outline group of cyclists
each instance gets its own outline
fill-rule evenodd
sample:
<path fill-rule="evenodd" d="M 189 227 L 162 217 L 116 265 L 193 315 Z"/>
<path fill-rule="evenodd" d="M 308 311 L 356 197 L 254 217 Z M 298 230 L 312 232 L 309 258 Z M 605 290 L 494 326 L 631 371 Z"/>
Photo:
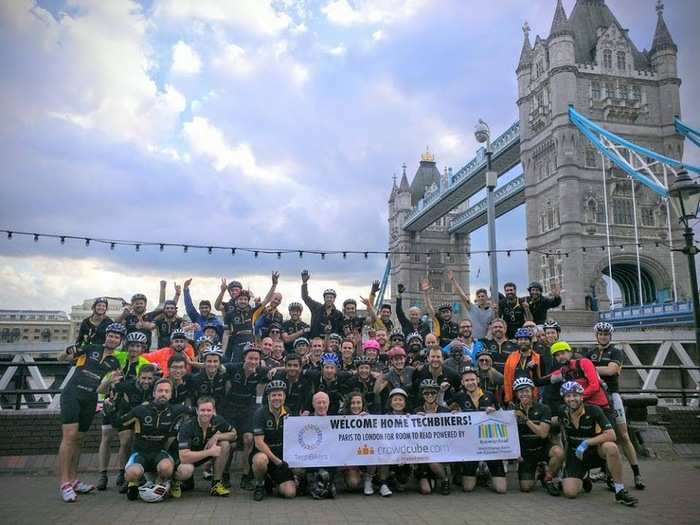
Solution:
<path fill-rule="evenodd" d="M 175 288 L 175 296 L 149 312 L 145 295 L 135 294 L 118 319 L 107 318 L 108 299 L 95 298 L 91 316 L 82 322 L 76 342 L 59 357 L 76 365 L 61 397 L 62 439 L 59 452 L 60 491 L 64 502 L 75 502 L 78 494 L 107 489 L 111 444 L 119 439 L 117 487 L 129 500 L 160 501 L 193 489 L 197 467 L 210 482 L 211 496 L 230 495 L 232 463 L 237 456 L 242 472 L 238 488 L 251 491 L 256 502 L 273 493 L 288 499 L 304 493 L 316 499 L 335 497 L 339 480 L 346 490 L 386 496 L 405 491 L 413 478 L 421 494 L 449 494 L 455 484 L 467 493 L 487 484 L 498 493 L 507 492 L 506 470 L 516 470 L 521 492 L 534 491 L 538 480 L 549 495 L 573 498 L 592 489 L 593 468 L 622 505 L 633 506 L 639 501 L 625 489 L 620 448 L 632 467 L 635 488 L 644 489 L 635 451 L 629 437 L 619 387 L 622 351 L 612 344 L 613 327 L 606 322 L 594 325 L 596 346 L 579 354 L 562 338 L 560 325 L 547 317 L 548 310 L 560 304 L 558 289 L 546 298 L 540 283 L 530 283 L 527 296 L 519 299 L 514 283 L 507 283 L 499 300 L 490 300 L 485 289 L 477 290 L 474 304 L 449 271 L 447 275 L 464 304 L 464 319 L 456 321 L 450 303 L 433 307 L 429 280 L 420 282 L 426 311 L 414 306 L 404 311 L 402 301 L 405 286 L 398 284 L 394 305 L 373 306 L 379 283 L 374 281 L 367 299 L 359 298 L 367 313 L 360 317 L 356 300 L 347 298 L 338 310 L 335 290 L 325 289 L 321 303 L 309 297 L 309 272 L 301 272 L 301 296 L 310 313 L 310 324 L 302 320 L 304 305 L 290 302 L 286 318 L 279 309 L 283 297 L 276 290 L 279 274 L 272 272 L 271 287 L 261 300 L 236 281 L 223 280 L 215 303 L 202 299 L 195 308 L 190 292 L 191 278 Z M 514 410 L 522 457 L 511 463 L 499 461 L 293 469 L 284 460 L 283 442 L 285 419 L 296 416 L 400 414 L 488 411 Z M 97 412 L 101 412 L 100 476 L 95 486 L 79 479 L 76 473 L 83 439 Z M 178 302 L 183 293 L 187 318 L 178 316 Z"/>

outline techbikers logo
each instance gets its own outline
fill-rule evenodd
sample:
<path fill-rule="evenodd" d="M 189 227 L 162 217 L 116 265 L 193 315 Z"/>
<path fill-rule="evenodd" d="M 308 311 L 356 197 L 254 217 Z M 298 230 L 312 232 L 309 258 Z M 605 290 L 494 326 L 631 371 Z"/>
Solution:
<path fill-rule="evenodd" d="M 489 419 L 480 424 L 478 428 L 478 436 L 480 441 L 485 442 L 508 442 L 509 433 L 507 424 L 493 419 Z"/>
<path fill-rule="evenodd" d="M 306 450 L 313 450 L 319 447 L 323 440 L 323 434 L 319 426 L 312 424 L 307 424 L 298 431 L 297 440 L 300 446 Z"/>

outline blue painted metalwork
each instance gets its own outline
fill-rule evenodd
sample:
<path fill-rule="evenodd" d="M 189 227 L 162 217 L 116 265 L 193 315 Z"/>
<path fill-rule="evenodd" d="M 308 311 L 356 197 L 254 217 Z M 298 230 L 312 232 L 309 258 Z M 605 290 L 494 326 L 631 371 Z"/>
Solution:
<path fill-rule="evenodd" d="M 454 217 L 449 226 L 449 231 L 452 232 L 480 215 L 486 213 L 487 204 L 486 199 L 483 199 L 469 208 L 462 213 Z M 506 200 L 524 191 L 525 187 L 524 175 L 518 176 L 501 187 L 495 190 L 494 195 L 496 206 Z"/>
<path fill-rule="evenodd" d="M 387 258 L 387 260 L 382 280 L 380 285 L 380 289 L 375 300 L 374 309 L 378 310 L 380 305 L 384 302 L 384 298 L 390 275 L 391 265 L 391 260 Z"/>
<path fill-rule="evenodd" d="M 692 141 L 696 146 L 700 147 L 700 131 L 697 130 L 689 126 L 677 117 L 675 117 L 674 122 L 676 131 L 680 134 Z"/>
<path fill-rule="evenodd" d="M 653 304 L 641 306 L 630 306 L 599 313 L 601 321 L 609 322 L 617 327 L 648 327 L 668 325 L 693 325 L 693 307 L 691 301 L 659 304 Z"/>

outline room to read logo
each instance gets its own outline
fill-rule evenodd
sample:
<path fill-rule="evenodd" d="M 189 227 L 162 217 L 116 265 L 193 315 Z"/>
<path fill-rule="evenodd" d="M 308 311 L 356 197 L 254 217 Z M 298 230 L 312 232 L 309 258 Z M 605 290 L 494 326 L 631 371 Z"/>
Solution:
<path fill-rule="evenodd" d="M 299 445 L 306 450 L 313 450 L 319 447 L 323 440 L 323 434 L 320 428 L 314 424 L 307 424 L 299 430 L 297 438 Z"/>
<path fill-rule="evenodd" d="M 487 420 L 479 425 L 478 430 L 478 436 L 481 441 L 508 441 L 508 427 L 506 423 L 491 419 L 492 420 Z"/>
<path fill-rule="evenodd" d="M 364 446 L 358 447 L 357 451 L 357 455 L 361 456 L 365 456 L 374 455 L 376 450 L 372 447 L 370 447 L 366 444 L 362 445 Z"/>

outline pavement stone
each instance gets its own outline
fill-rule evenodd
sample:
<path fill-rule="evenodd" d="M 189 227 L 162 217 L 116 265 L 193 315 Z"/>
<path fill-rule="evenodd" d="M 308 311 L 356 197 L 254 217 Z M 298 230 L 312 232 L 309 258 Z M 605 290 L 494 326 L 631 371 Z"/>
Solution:
<path fill-rule="evenodd" d="M 111 524 L 221 524 L 278 525 L 296 524 L 343 525 L 465 525 L 489 523 L 501 525 L 579 525 L 631 524 L 638 525 L 697 525 L 700 521 L 700 461 L 644 461 L 641 466 L 648 487 L 646 491 L 632 491 L 640 500 L 639 507 L 632 509 L 615 504 L 613 496 L 601 483 L 595 484 L 593 491 L 574 500 L 551 497 L 541 490 L 528 494 L 517 493 L 517 479 L 509 478 L 509 494 L 498 495 L 482 487 L 470 495 L 455 491 L 449 496 L 434 495 L 423 496 L 412 490 L 386 498 L 340 492 L 335 500 L 314 501 L 307 497 L 287 501 L 270 496 L 260 503 L 252 501 L 252 493 L 235 490 L 230 498 L 215 499 L 207 495 L 208 483 L 198 478 L 195 492 L 186 492 L 181 500 L 170 500 L 157 504 L 127 501 L 112 485 L 106 492 L 81 496 L 75 505 L 60 502 L 56 479 L 48 476 L 13 473 L 0 475 L 0 504 L 3 525 L 46 523 L 53 525 L 88 523 L 92 525 Z M 96 476 L 87 472 L 84 479 L 93 481 Z M 631 476 L 627 467 L 626 482 L 631 483 Z"/>

